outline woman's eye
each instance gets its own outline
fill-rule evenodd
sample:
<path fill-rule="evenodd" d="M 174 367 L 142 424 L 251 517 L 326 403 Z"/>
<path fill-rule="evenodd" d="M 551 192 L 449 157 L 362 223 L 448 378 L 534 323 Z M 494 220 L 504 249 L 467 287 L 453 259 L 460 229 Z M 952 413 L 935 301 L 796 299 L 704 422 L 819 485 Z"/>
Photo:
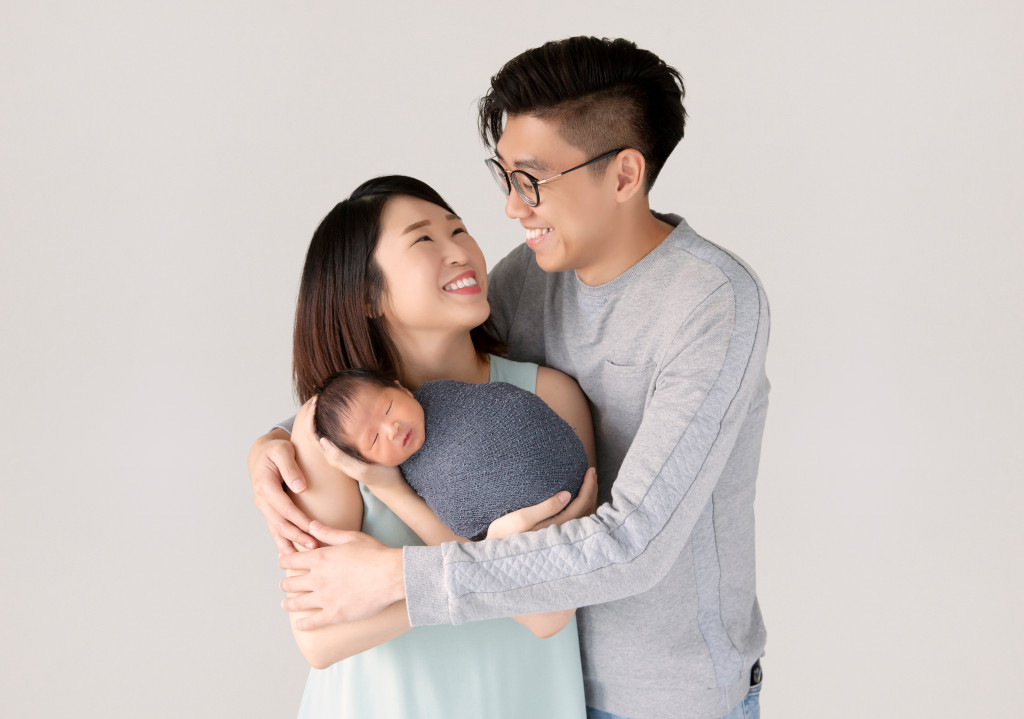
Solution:
<path fill-rule="evenodd" d="M 432 241 L 432 240 L 429 236 L 425 235 L 420 237 L 414 242 L 414 244 L 418 243 L 422 241 Z"/>
<path fill-rule="evenodd" d="M 453 236 L 461 233 L 465 233 L 468 231 L 464 228 L 459 227 L 455 229 L 452 233 Z"/>

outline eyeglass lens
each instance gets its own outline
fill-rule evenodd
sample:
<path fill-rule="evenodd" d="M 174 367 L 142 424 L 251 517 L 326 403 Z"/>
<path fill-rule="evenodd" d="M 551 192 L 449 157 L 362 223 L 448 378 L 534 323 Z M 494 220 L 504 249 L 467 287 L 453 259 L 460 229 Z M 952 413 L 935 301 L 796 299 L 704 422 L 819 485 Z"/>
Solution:
<path fill-rule="evenodd" d="M 537 190 L 531 181 L 520 171 L 516 171 L 506 174 L 505 170 L 495 161 L 489 160 L 487 164 L 495 181 L 504 194 L 508 195 L 513 187 L 517 193 L 528 205 L 536 206 L 539 200 Z M 511 180 L 511 188 L 509 183 Z"/>

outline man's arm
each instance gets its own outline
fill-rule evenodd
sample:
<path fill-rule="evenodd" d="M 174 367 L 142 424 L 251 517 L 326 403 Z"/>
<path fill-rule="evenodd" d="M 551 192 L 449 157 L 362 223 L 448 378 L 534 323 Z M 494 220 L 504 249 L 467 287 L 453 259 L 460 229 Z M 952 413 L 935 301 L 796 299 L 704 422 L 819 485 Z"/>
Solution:
<path fill-rule="evenodd" d="M 764 364 L 768 337 L 768 301 L 751 273 L 730 258 L 727 275 L 731 280 L 709 296 L 680 329 L 659 372 L 640 425 L 613 486 L 612 502 L 601 507 L 595 515 L 536 532 L 466 545 L 450 543 L 437 547 L 404 548 L 404 584 L 396 550 L 363 548 L 358 542 L 305 554 L 330 553 L 311 574 L 329 586 L 303 601 L 303 606 L 324 608 L 315 623 L 355 619 L 371 615 L 406 596 L 412 625 L 453 623 L 600 603 L 643 592 L 663 578 L 687 542 L 742 434 L 746 478 L 753 483 L 767 398 Z M 281 558 L 282 567 L 312 568 L 306 558 L 295 555 Z"/>
<path fill-rule="evenodd" d="M 458 623 L 519 612 L 529 612 L 605 602 L 643 592 L 661 580 L 679 556 L 743 434 L 742 451 L 758 451 L 767 387 L 763 369 L 769 327 L 766 299 L 752 276 L 739 263 L 733 263 L 729 281 L 712 294 L 681 328 L 644 409 L 643 419 L 613 486 L 612 502 L 601 507 L 596 515 L 541 532 L 465 547 L 446 545 L 440 549 L 406 548 L 404 558 L 406 593 L 412 624 Z M 756 454 L 748 469 L 750 482 L 756 470 Z"/>

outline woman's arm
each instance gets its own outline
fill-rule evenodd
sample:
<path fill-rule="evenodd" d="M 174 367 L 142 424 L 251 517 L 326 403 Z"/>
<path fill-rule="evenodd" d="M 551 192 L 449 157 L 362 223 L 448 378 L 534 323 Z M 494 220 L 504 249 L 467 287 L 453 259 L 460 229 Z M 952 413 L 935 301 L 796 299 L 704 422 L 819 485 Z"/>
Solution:
<path fill-rule="evenodd" d="M 436 545 L 450 541 L 466 542 L 470 540 L 458 536 L 442 522 L 421 497 L 405 482 L 397 468 L 393 468 L 397 479 L 380 482 L 378 473 L 378 482 L 371 485 L 371 491 L 427 544 Z M 574 614 L 575 609 L 511 617 L 540 638 L 550 637 L 566 626 Z M 488 532 L 488 538 L 507 536 L 499 528 Z M 329 453 L 334 447 L 324 449 Z M 507 527 L 508 523 L 498 523 Z M 405 604 L 401 601 L 400 605 L 404 608 Z M 551 515 L 549 510 L 544 516 Z"/>
<path fill-rule="evenodd" d="M 357 482 L 328 464 L 320 448 L 315 433 L 310 432 L 311 423 L 308 418 L 311 408 L 308 402 L 297 415 L 291 440 L 299 467 L 307 481 L 307 487 L 301 495 L 292 495 L 296 505 L 311 518 L 335 528 L 357 530 L 361 528 L 363 505 Z M 322 668 L 399 636 L 410 628 L 405 602 L 397 602 L 376 615 L 360 621 L 336 624 L 310 631 L 294 630 L 294 621 L 315 612 L 311 611 L 294 611 L 289 613 L 296 641 L 305 658 L 313 667 Z M 287 570 L 289 576 L 305 573 L 294 570 Z"/>
<path fill-rule="evenodd" d="M 537 377 L 536 394 L 564 420 L 570 425 L 583 444 L 590 466 L 596 466 L 596 457 L 592 419 L 588 402 L 585 395 L 574 379 L 559 371 L 548 367 L 539 367 Z"/>

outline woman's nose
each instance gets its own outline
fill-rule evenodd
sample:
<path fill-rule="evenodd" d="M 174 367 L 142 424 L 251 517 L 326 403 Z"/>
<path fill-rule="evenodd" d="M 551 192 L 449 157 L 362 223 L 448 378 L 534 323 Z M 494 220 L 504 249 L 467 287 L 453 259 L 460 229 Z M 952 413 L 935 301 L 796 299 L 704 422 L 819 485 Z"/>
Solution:
<path fill-rule="evenodd" d="M 459 243 L 450 239 L 445 249 L 445 259 L 448 264 L 456 265 L 467 264 L 469 256 L 464 247 Z"/>

